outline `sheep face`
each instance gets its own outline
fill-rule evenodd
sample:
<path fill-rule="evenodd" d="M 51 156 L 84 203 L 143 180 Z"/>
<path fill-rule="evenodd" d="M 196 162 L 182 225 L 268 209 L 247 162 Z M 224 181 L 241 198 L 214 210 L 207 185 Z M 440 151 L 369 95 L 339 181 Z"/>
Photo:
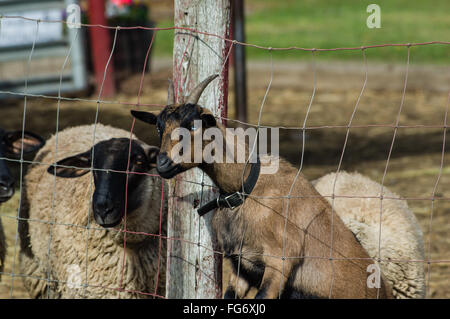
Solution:
<path fill-rule="evenodd" d="M 7 132 L 1 129 L 0 130 L 0 158 L 4 158 L 8 153 L 15 157 L 19 157 L 23 151 L 24 154 L 36 151 L 45 144 L 44 140 L 39 136 L 33 133 L 25 131 L 26 132 L 19 131 Z M 0 203 L 6 201 L 12 197 L 14 193 L 14 181 L 5 160 L 1 159 L 0 162 Z"/>
<path fill-rule="evenodd" d="M 92 208 L 95 221 L 103 227 L 113 227 L 119 224 L 124 216 L 126 207 L 127 212 L 131 213 L 140 207 L 142 199 L 142 184 L 146 177 L 146 173 L 156 165 L 156 156 L 160 150 L 156 147 L 149 146 L 141 142 L 124 138 L 115 138 L 97 143 L 94 147 L 87 151 L 58 161 L 55 166 L 50 166 L 47 171 L 59 177 L 74 178 L 82 176 L 90 172 L 90 168 L 94 167 L 93 174 L 95 189 L 92 200 Z M 68 166 L 72 167 L 62 167 L 57 165 Z"/>
<path fill-rule="evenodd" d="M 164 178 L 170 179 L 180 173 L 190 169 L 201 165 L 203 160 L 202 155 L 200 161 L 196 160 L 195 151 L 196 151 L 195 140 L 201 141 L 202 145 L 201 150 L 209 143 L 202 138 L 205 129 L 216 126 L 216 120 L 213 114 L 208 110 L 196 104 L 206 86 L 218 75 L 213 75 L 201 82 L 185 100 L 183 104 L 173 104 L 173 86 L 171 82 L 169 88 L 169 104 L 157 115 L 149 112 L 137 111 L 131 111 L 131 114 L 138 119 L 152 125 L 156 125 L 161 143 L 161 149 L 157 159 L 157 169 L 159 174 Z M 181 134 L 180 128 L 184 128 L 183 133 L 187 131 L 190 134 Z M 197 127 L 197 123 L 202 123 L 201 128 Z M 181 143 L 185 146 L 180 148 Z"/>

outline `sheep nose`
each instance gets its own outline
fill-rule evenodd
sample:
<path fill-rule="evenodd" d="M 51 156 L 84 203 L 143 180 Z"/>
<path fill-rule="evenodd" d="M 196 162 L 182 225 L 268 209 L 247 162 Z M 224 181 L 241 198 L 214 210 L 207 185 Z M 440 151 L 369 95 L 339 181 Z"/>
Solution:
<path fill-rule="evenodd" d="M 114 207 L 112 202 L 105 197 L 101 197 L 96 199 L 93 204 L 93 209 L 95 214 L 96 214 L 104 220 L 105 220 L 106 216 L 108 216 L 113 211 Z"/>
<path fill-rule="evenodd" d="M 14 180 L 9 176 L 5 175 L 0 177 L 0 197 L 8 198 L 12 196 L 14 192 Z"/>
<path fill-rule="evenodd" d="M 14 179 L 13 181 L 12 177 L 4 175 L 6 176 L 0 176 L 0 187 L 7 189 L 15 187 L 14 186 Z"/>

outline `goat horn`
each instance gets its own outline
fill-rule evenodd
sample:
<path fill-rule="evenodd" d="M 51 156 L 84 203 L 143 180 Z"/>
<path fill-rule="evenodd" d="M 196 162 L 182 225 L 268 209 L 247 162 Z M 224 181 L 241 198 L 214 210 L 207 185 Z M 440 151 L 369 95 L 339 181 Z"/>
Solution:
<path fill-rule="evenodd" d="M 172 105 L 175 104 L 175 100 L 174 87 L 173 81 L 170 79 L 168 79 L 169 84 L 168 91 L 168 105 Z"/>
<path fill-rule="evenodd" d="M 185 100 L 185 104 L 197 104 L 200 97 L 203 92 L 210 82 L 215 79 L 218 75 L 219 74 L 215 74 L 210 76 L 204 80 L 195 87 L 191 93 Z"/>

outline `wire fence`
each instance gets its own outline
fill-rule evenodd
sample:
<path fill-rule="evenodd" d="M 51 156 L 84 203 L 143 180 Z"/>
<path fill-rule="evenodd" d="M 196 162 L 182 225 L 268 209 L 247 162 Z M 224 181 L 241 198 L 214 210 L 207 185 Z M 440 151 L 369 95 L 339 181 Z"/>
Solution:
<path fill-rule="evenodd" d="M 0 160 L 20 163 L 19 193 L 23 195 L 24 183 L 24 164 L 47 167 L 56 166 L 58 150 L 58 142 L 61 102 L 82 102 L 96 104 L 94 127 L 98 124 L 100 105 L 114 104 L 144 108 L 161 108 L 166 105 L 141 103 L 142 89 L 150 51 L 159 32 L 175 32 L 175 36 L 180 34 L 189 35 L 192 40 L 208 45 L 201 37 L 214 37 L 230 43 L 229 50 L 221 68 L 227 68 L 227 61 L 234 46 L 239 45 L 267 51 L 270 59 L 270 79 L 260 106 L 258 120 L 256 124 L 242 122 L 226 116 L 217 115 L 218 119 L 257 128 L 274 128 L 300 131 L 302 141 L 300 164 L 288 194 L 281 196 L 266 196 L 248 195 L 252 199 L 284 199 L 288 201 L 284 217 L 283 251 L 281 255 L 262 254 L 262 256 L 280 259 L 284 262 L 291 259 L 360 260 L 365 258 L 340 258 L 333 254 L 333 235 L 331 239 L 329 256 L 289 256 L 285 250 L 287 225 L 292 222 L 289 218 L 289 201 L 298 198 L 331 197 L 332 216 L 334 216 L 334 199 L 339 198 L 355 198 L 380 199 L 380 217 L 378 245 L 378 251 L 381 251 L 382 233 L 381 214 L 383 210 L 383 200 L 429 201 L 431 206 L 428 230 L 429 239 L 425 246 L 426 258 L 418 260 L 398 258 L 366 258 L 380 262 L 423 263 L 427 270 L 426 286 L 430 287 L 430 265 L 450 263 L 450 259 L 431 259 L 431 242 L 434 206 L 437 201 L 449 201 L 450 197 L 436 196 L 436 191 L 443 174 L 447 125 L 447 117 L 450 98 L 449 93 L 442 125 L 399 125 L 407 89 L 410 63 L 411 47 L 419 46 L 442 45 L 449 46 L 450 42 L 438 41 L 419 43 L 395 44 L 385 44 L 344 48 L 332 48 L 328 49 L 292 47 L 280 48 L 265 47 L 254 44 L 240 42 L 196 29 L 179 27 L 159 28 L 151 28 L 139 26 L 129 27 L 81 24 L 82 29 L 105 28 L 115 30 L 113 42 L 97 99 L 63 97 L 60 88 L 57 95 L 30 94 L 27 90 L 29 70 L 39 32 L 39 25 L 46 23 L 57 23 L 65 25 L 65 20 L 45 21 L 18 16 L 0 16 L 0 35 L 2 19 L 21 19 L 37 23 L 34 39 L 27 62 L 27 75 L 24 92 L 0 90 L 0 94 L 23 98 L 23 108 L 22 131 L 25 131 L 28 98 L 39 98 L 56 101 L 57 109 L 55 139 L 54 161 L 48 162 L 24 159 L 23 151 L 19 159 L 0 156 Z M 92 222 L 91 218 L 87 218 L 87 225 L 68 223 L 56 219 L 55 212 L 59 209 L 56 197 L 57 187 L 57 178 L 55 173 L 53 187 L 47 191 L 51 196 L 51 216 L 44 220 L 32 216 L 25 218 L 21 215 L 20 209 L 24 204 L 20 195 L 19 206 L 16 217 L 3 213 L 0 217 L 17 221 L 16 235 L 14 241 L 13 261 L 10 272 L 2 272 L 3 278 L 10 277 L 10 296 L 13 297 L 14 281 L 18 278 L 28 278 L 45 281 L 49 288 L 52 284 L 63 285 L 74 285 L 64 278 L 57 278 L 52 266 L 52 260 L 58 258 L 52 248 L 55 226 L 61 226 L 84 231 L 86 235 L 85 252 L 85 269 L 79 289 L 96 288 L 117 291 L 119 299 L 125 293 L 158 298 L 166 298 L 158 288 L 159 283 L 166 280 L 162 277 L 166 252 L 162 250 L 164 241 L 180 241 L 212 252 L 219 255 L 225 255 L 222 251 L 215 250 L 198 242 L 167 236 L 163 231 L 163 203 L 170 197 L 177 197 L 177 194 L 167 194 L 163 180 L 156 174 L 133 172 L 130 168 L 130 154 L 128 154 L 127 170 L 102 169 L 93 167 L 87 168 L 73 166 L 57 165 L 64 168 L 75 168 L 84 170 L 126 174 L 126 184 L 125 201 L 128 197 L 128 177 L 133 174 L 145 175 L 156 179 L 161 186 L 160 204 L 159 233 L 149 233 L 127 229 L 127 214 L 126 207 L 123 229 L 112 228 L 107 231 L 124 234 L 122 259 L 116 264 L 117 286 L 105 286 L 93 284 L 88 281 L 90 269 L 90 239 L 93 232 L 105 232 L 105 229 Z M 442 149 L 438 175 L 430 196 L 412 197 L 384 196 L 385 181 L 397 135 L 398 130 L 404 128 L 419 128 L 442 129 Z M 360 92 L 347 125 L 329 125 L 311 126 L 307 125 L 317 88 L 316 73 L 317 56 L 321 51 L 361 51 L 364 69 L 364 78 Z M 273 52 L 294 50 L 310 52 L 312 57 L 313 87 L 302 126 L 272 126 L 262 125 L 261 118 L 267 98 L 271 90 L 274 74 Z M 402 96 L 394 124 L 379 124 L 357 125 L 353 124 L 354 119 L 367 85 L 368 71 L 366 51 L 374 48 L 403 47 L 407 50 Z M 392 128 L 393 133 L 381 181 L 380 196 L 347 196 L 334 194 L 338 174 L 341 171 L 351 129 Z M 131 29 L 153 30 L 153 34 L 143 66 L 136 102 L 106 100 L 102 99 L 102 92 L 107 72 L 111 62 L 118 37 L 121 31 Z M 314 196 L 300 196 L 294 193 L 294 186 L 304 167 L 304 160 L 307 131 L 337 128 L 346 129 L 345 138 L 337 166 L 332 195 Z M 159 239 L 157 268 L 155 272 L 154 289 L 146 291 L 139 291 L 127 288 L 128 282 L 125 272 L 131 259 L 126 257 L 127 235 L 141 235 Z M 37 223 L 49 226 L 46 258 L 47 268 L 39 275 L 29 275 L 20 272 L 15 261 L 20 253 L 20 222 Z M 60 71 L 60 85 L 62 82 L 63 74 L 71 55 L 71 46 Z M 184 79 L 174 79 L 177 95 L 181 92 Z M 205 187 L 217 189 L 216 185 L 209 185 L 182 179 L 181 183 L 194 183 Z M 89 197 L 93 193 L 94 185 L 91 177 L 88 193 Z M 98 142 L 94 128 L 91 147 Z M 135 122 L 133 118 L 129 137 L 132 138 Z M 51 290 L 47 289 L 44 297 L 51 297 Z M 192 47 L 189 39 L 185 52 Z M 81 29 L 76 29 L 78 35 Z M 333 291 L 330 287 L 330 297 Z M 239 258 L 244 254 L 240 253 Z"/>

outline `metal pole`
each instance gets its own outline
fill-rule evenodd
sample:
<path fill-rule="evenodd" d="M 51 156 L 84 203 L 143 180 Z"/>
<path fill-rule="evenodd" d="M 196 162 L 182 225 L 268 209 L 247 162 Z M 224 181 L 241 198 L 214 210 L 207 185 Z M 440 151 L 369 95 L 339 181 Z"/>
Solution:
<path fill-rule="evenodd" d="M 211 226 L 211 217 L 215 212 L 211 212 L 204 216 L 199 217 L 196 211 L 198 207 L 217 196 L 215 189 L 206 185 L 213 185 L 212 181 L 198 168 L 186 172 L 169 181 L 168 226 L 168 250 L 166 294 L 168 298 L 222 298 L 222 254 L 218 253 L 219 247 Z M 181 97 L 189 94 L 198 83 L 210 75 L 219 73 L 221 76 L 210 84 L 202 95 L 199 104 L 209 109 L 218 116 L 226 116 L 228 75 L 227 60 L 231 43 L 220 38 L 196 33 L 185 29 L 190 28 L 227 38 L 229 37 L 230 10 L 230 0 L 208 0 L 204 1 L 180 0 L 175 0 L 175 9 L 174 18 L 176 27 L 183 27 L 183 30 L 175 30 L 173 61 L 173 78 L 175 86 L 176 99 L 181 103 Z"/>
<path fill-rule="evenodd" d="M 87 83 L 85 54 L 84 53 L 84 44 L 83 33 L 81 28 L 77 29 L 72 29 L 68 28 L 68 33 L 69 43 L 74 43 L 76 40 L 76 44 L 73 47 L 71 55 L 71 61 L 73 76 L 73 84 L 75 90 L 81 90 L 85 89 Z M 77 4 L 77 0 L 65 0 L 66 6 L 73 4 Z"/>
<path fill-rule="evenodd" d="M 247 111 L 247 99 L 246 76 L 246 65 L 245 46 L 237 44 L 234 47 L 233 57 L 234 67 L 235 104 L 236 119 L 243 122 L 248 122 Z M 244 18 L 245 20 L 244 11 L 244 0 L 232 0 L 233 8 L 232 14 L 233 24 L 233 35 L 234 39 L 240 42 L 245 42 Z"/>
<path fill-rule="evenodd" d="M 93 27 L 89 30 L 91 45 L 91 53 L 97 86 L 98 91 L 103 80 L 105 70 L 111 51 L 111 41 L 109 31 L 109 29 L 98 27 Z M 90 24 L 97 25 L 108 25 L 105 16 L 105 0 L 89 0 L 89 14 Z M 110 97 L 115 94 L 114 73 L 112 61 L 108 67 L 105 81 L 103 86 L 102 97 Z"/>

